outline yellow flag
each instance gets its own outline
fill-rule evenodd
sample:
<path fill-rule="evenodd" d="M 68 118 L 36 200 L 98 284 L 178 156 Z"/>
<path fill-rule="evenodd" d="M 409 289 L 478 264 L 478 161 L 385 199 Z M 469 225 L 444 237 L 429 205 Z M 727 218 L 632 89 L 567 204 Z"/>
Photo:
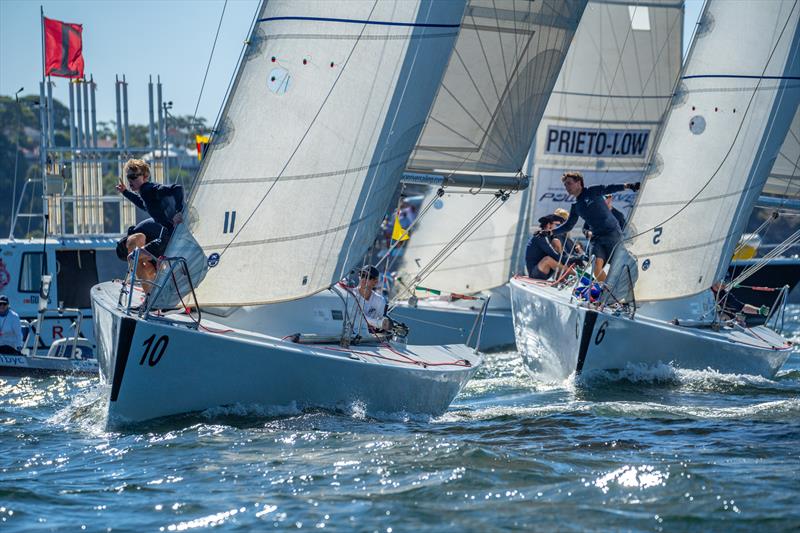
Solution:
<path fill-rule="evenodd" d="M 210 141 L 210 136 L 206 135 L 196 135 L 197 156 L 199 161 L 202 160 L 202 157 Z"/>
<path fill-rule="evenodd" d="M 396 215 L 393 228 L 392 235 L 392 240 L 399 241 L 404 241 L 409 239 L 409 236 L 401 225 L 399 221 L 399 217 Z"/>

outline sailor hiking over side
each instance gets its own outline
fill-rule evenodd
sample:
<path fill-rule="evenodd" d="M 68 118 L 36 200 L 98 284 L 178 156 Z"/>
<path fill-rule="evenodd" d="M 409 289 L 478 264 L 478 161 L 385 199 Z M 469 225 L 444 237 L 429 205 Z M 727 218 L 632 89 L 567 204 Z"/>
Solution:
<path fill-rule="evenodd" d="M 184 194 L 182 185 L 176 184 L 163 185 L 151 182 L 149 165 L 142 159 L 130 159 L 125 163 L 123 171 L 128 187 L 121 178 L 116 188 L 124 197 L 149 214 L 149 218 L 128 229 L 127 235 L 117 243 L 117 255 L 124 260 L 137 248 L 142 248 L 146 253 L 137 266 L 137 277 L 152 281 L 156 276 L 155 260 L 163 254 L 176 225 L 183 221 Z"/>
<path fill-rule="evenodd" d="M 580 217 L 592 228 L 592 236 L 590 241 L 591 252 L 595 257 L 593 271 L 595 278 L 601 281 L 605 280 L 604 266 L 608 262 L 615 247 L 622 242 L 622 229 L 606 203 L 604 196 L 609 194 L 627 189 L 638 192 L 641 183 L 635 183 L 600 185 L 585 187 L 583 175 L 579 172 L 567 172 L 562 177 L 562 182 L 567 192 L 574 197 L 575 201 L 572 205 L 569 216 L 565 223 L 553 230 L 553 235 L 562 235 L 568 233 L 575 225 Z"/>

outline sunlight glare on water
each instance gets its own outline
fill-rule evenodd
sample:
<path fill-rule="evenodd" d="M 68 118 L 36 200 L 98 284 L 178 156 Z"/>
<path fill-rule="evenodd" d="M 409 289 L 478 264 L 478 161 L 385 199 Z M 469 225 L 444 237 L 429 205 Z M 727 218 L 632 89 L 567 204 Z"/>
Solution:
<path fill-rule="evenodd" d="M 796 350 L 775 379 L 701 371 L 631 366 L 618 373 L 595 372 L 577 379 L 550 382 L 531 379 L 517 352 L 493 353 L 446 414 L 432 420 L 368 418 L 364 404 L 354 403 L 347 414 L 267 409 L 249 404 L 220 407 L 122 431 L 105 430 L 103 387 L 94 378 L 0 378 L 0 483 L 3 493 L 0 516 L 3 531 L 100 529 L 178 531 L 209 527 L 244 530 L 274 528 L 382 531 L 615 530 L 750 530 L 763 521 L 772 530 L 795 530 L 800 522 L 798 472 L 800 468 L 800 354 Z M 792 306 L 790 320 L 794 341 L 800 336 L 800 308 Z"/>

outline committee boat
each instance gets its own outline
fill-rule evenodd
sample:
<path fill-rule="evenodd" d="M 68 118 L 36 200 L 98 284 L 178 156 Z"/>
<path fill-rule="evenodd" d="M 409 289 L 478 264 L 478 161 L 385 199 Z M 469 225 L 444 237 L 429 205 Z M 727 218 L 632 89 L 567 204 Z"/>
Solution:
<path fill-rule="evenodd" d="M 773 376 L 790 354 L 793 344 L 765 325 L 750 328 L 720 312 L 725 297 L 715 297 L 710 287 L 724 278 L 735 248 L 797 109 L 800 93 L 795 81 L 800 74 L 799 6 L 793 1 L 763 3 L 710 1 L 706 5 L 663 128 L 626 231 L 625 248 L 618 247 L 611 261 L 611 270 L 598 298 L 583 286 L 581 275 L 544 283 L 518 277 L 511 282 L 517 345 L 530 371 L 557 379 L 589 370 L 616 370 L 639 364 L 669 364 L 684 368 Z"/>

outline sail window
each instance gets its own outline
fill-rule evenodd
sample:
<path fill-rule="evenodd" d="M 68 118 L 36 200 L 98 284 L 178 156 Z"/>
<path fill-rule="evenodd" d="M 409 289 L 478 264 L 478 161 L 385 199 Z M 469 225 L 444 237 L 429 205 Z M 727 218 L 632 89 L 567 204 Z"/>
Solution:
<path fill-rule="evenodd" d="M 645 6 L 637 6 L 629 5 L 628 8 L 631 21 L 631 26 L 633 30 L 649 31 L 651 29 L 650 25 L 649 8 Z"/>
<path fill-rule="evenodd" d="M 20 272 L 20 276 L 18 288 L 19 292 L 28 293 L 39 293 L 41 286 L 41 277 L 43 272 L 42 265 L 43 253 L 39 252 L 25 252 L 22 257 Z"/>

